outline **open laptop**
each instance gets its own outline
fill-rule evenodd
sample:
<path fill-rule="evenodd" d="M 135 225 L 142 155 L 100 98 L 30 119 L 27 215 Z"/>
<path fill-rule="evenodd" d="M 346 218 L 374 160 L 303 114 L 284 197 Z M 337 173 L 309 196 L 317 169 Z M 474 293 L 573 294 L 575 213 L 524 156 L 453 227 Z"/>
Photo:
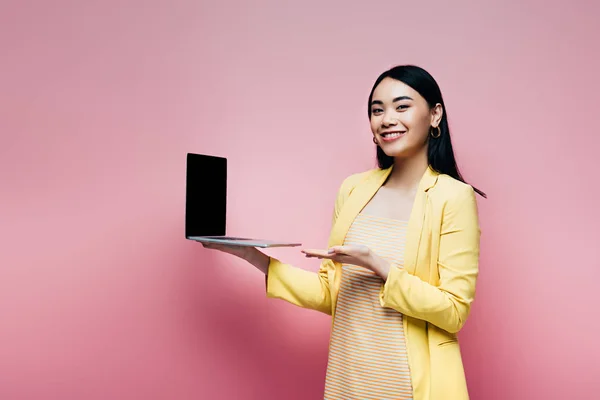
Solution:
<path fill-rule="evenodd" d="M 230 236 L 226 236 L 227 194 L 227 158 L 201 154 L 188 153 L 186 167 L 186 194 L 185 217 L 185 235 L 187 239 L 202 242 L 227 244 L 265 248 L 270 247 L 281 247 L 300 246 L 302 243 Z"/>

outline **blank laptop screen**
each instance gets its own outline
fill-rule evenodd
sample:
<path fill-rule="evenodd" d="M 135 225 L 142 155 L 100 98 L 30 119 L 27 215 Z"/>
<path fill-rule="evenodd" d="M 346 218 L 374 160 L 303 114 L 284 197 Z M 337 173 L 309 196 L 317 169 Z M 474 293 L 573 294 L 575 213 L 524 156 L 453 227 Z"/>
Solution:
<path fill-rule="evenodd" d="M 186 171 L 186 200 L 185 231 L 186 237 L 193 236 L 223 236 L 226 232 L 226 209 L 227 187 L 227 158 L 188 153 Z"/>

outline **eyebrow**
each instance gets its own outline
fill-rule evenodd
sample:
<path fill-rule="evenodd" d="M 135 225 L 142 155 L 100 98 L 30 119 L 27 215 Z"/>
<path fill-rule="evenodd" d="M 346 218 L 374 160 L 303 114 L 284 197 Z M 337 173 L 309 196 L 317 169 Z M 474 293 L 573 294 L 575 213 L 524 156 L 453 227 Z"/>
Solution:
<path fill-rule="evenodd" d="M 402 96 L 394 98 L 392 102 L 394 103 L 398 101 L 405 100 L 413 100 L 411 97 L 407 96 Z M 372 105 L 378 104 L 382 106 L 383 102 L 378 100 L 373 100 L 371 104 Z"/>

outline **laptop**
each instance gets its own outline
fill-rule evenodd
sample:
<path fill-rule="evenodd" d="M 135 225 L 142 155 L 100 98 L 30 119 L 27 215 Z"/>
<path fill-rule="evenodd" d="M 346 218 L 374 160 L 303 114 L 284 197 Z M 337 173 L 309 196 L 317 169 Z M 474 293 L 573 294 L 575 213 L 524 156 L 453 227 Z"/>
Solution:
<path fill-rule="evenodd" d="M 259 239 L 226 235 L 227 197 L 227 158 L 202 154 L 188 153 L 186 165 L 186 193 L 185 216 L 185 235 L 186 239 L 200 242 L 225 244 L 265 248 L 272 247 L 288 247 L 301 246 L 301 243 L 297 243 L 285 241 Z"/>

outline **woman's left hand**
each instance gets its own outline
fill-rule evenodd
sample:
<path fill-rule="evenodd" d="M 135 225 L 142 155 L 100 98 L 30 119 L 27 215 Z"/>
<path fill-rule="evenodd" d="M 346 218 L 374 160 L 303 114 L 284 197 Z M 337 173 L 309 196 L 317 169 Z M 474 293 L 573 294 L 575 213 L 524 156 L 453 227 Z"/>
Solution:
<path fill-rule="evenodd" d="M 329 249 L 327 253 L 317 251 L 303 250 L 302 252 L 309 258 L 318 258 L 320 259 L 327 258 L 339 263 L 344 264 L 358 265 L 371 270 L 386 280 L 390 267 L 389 263 L 373 252 L 367 246 L 361 245 L 344 245 L 342 246 L 334 246 Z"/>

